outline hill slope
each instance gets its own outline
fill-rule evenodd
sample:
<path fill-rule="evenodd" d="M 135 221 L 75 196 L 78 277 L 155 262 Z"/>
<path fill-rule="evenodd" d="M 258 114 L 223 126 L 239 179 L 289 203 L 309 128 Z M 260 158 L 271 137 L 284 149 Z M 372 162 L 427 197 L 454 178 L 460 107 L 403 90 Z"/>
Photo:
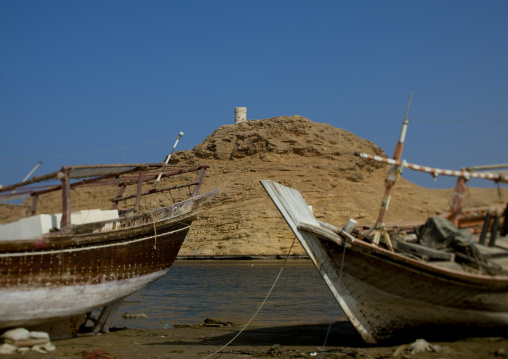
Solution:
<path fill-rule="evenodd" d="M 299 190 L 313 210 L 317 218 L 341 226 L 350 218 L 357 218 L 361 224 L 375 222 L 384 192 L 384 182 L 389 166 L 354 156 L 356 151 L 385 156 L 381 149 L 371 142 L 346 131 L 327 124 L 315 123 L 298 115 L 261 120 L 253 120 L 237 124 L 222 126 L 192 150 L 178 152 L 174 160 L 181 163 L 205 163 L 211 166 L 205 181 L 205 189 L 221 188 L 221 194 L 201 212 L 199 221 L 195 222 L 189 239 L 182 249 L 181 254 L 261 254 L 270 255 L 287 253 L 293 241 L 294 236 L 262 187 L 258 180 L 269 179 Z M 424 189 L 402 179 L 397 184 L 387 220 L 396 221 L 418 220 L 447 210 L 453 190 Z M 489 200 L 497 196 L 494 190 L 476 189 L 470 196 L 469 203 L 473 205 L 481 205 L 483 200 Z M 291 253 L 303 253 L 303 249 L 297 244 Z"/>

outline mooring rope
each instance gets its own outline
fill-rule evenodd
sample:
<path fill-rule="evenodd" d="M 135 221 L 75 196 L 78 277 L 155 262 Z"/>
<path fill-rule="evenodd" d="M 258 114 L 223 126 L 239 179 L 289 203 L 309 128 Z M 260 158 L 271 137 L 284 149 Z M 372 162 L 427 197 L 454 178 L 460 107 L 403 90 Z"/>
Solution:
<path fill-rule="evenodd" d="M 281 274 L 285 266 L 290 254 L 296 239 L 297 238 L 294 238 L 290 248 L 283 264 L 272 286 L 263 301 L 258 308 L 254 314 L 244 327 L 227 343 L 222 347 L 213 353 L 203 358 L 204 359 L 210 358 L 211 357 L 219 353 L 233 342 L 249 325 L 254 319 L 268 299 L 275 286 L 278 281 Z"/>
<path fill-rule="evenodd" d="M 336 298 L 330 317 L 328 329 L 326 334 L 323 346 L 321 348 L 319 358 L 321 358 L 325 349 L 328 338 L 331 331 L 332 322 L 336 306 L 337 306 L 337 298 Z M 337 295 L 339 295 L 339 292 L 341 284 L 342 274 L 344 263 L 346 247 L 345 243 L 344 242 L 344 247 L 341 264 L 339 275 L 339 279 L 337 289 Z"/>
<path fill-rule="evenodd" d="M 331 328 L 335 311 L 335 310 L 337 306 L 337 302 L 335 299 L 330 316 L 328 328 L 323 345 L 320 349 L 319 358 L 321 358 L 325 349 L 328 338 L 331 331 Z"/>

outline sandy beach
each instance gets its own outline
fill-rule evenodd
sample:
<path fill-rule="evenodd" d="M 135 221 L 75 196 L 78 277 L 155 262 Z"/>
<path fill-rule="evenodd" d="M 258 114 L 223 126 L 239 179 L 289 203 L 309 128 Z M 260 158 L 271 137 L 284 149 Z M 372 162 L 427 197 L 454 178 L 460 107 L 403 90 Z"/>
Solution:
<path fill-rule="evenodd" d="M 214 353 L 232 340 L 243 329 L 242 325 L 206 327 L 198 324 L 164 329 L 116 329 L 106 334 L 55 341 L 56 350 L 46 354 L 31 352 L 1 357 L 17 359 L 24 358 L 65 359 L 78 358 L 89 359 L 138 358 L 165 359 L 190 358 L 324 358 L 456 358 L 502 358 L 508 355 L 508 339 L 496 336 L 464 338 L 455 338 L 442 336 L 442 340 L 428 341 L 433 350 L 411 354 L 410 343 L 399 343 L 391 345 L 366 345 L 348 321 L 340 321 L 332 324 L 327 341 L 323 348 L 329 325 L 323 324 L 271 327 L 253 326 L 246 329 L 229 345 L 216 354 Z"/>

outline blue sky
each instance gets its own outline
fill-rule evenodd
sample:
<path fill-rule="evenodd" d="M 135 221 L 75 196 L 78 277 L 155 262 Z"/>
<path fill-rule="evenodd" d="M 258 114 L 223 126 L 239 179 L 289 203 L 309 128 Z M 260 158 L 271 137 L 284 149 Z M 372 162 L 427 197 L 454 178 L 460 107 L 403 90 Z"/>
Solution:
<path fill-rule="evenodd" d="M 194 147 L 220 126 L 234 122 L 234 107 L 246 106 L 248 120 L 298 114 L 318 123 L 328 123 L 372 141 L 391 156 L 398 138 L 410 91 L 413 95 L 409 116 L 410 121 L 403 156 L 409 162 L 441 168 L 458 169 L 463 166 L 508 162 L 508 20 L 508 1 L 376 1 L 126 1 L 50 1 L 0 0 L 0 113 L 2 133 L 0 145 L 0 183 L 4 185 L 21 181 L 39 160 L 44 162 L 35 174 L 42 174 L 72 164 L 158 162 L 170 151 L 179 132 L 185 133 L 177 149 L 184 150 Z M 420 185 L 428 187 L 452 187 L 455 179 L 440 178 L 435 184 L 430 176 L 405 170 L 403 176 Z"/>

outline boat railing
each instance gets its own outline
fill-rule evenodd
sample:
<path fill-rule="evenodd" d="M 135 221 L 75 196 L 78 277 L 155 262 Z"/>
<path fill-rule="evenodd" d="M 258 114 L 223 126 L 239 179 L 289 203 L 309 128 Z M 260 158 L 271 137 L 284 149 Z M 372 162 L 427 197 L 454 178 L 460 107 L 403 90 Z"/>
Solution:
<path fill-rule="evenodd" d="M 193 207 L 185 205 L 189 200 L 181 202 L 168 205 L 168 206 L 151 211 L 140 213 L 130 212 L 125 216 L 118 218 L 97 222 L 73 225 L 73 234 L 84 234 L 106 232 L 121 229 L 126 229 L 159 222 L 165 220 L 174 218 L 179 215 L 187 213 Z"/>
<path fill-rule="evenodd" d="M 164 216 L 156 211 L 150 212 L 150 205 L 146 200 L 143 209 L 149 211 L 151 218 L 144 220 L 140 217 L 141 203 L 145 197 L 167 193 L 166 199 L 174 204 L 198 195 L 208 165 L 168 165 L 164 163 L 150 164 L 95 165 L 89 166 L 76 166 L 62 167 L 61 170 L 41 177 L 35 177 L 28 181 L 0 188 L 0 199 L 8 200 L 23 194 L 32 198 L 25 202 L 29 208 L 27 214 L 32 215 L 37 214 L 37 206 L 41 195 L 61 190 L 62 196 L 62 217 L 60 227 L 60 232 L 67 233 L 72 231 L 74 227 L 71 222 L 71 190 L 87 186 L 101 186 L 113 189 L 118 187 L 116 195 L 112 198 L 102 198 L 100 207 L 104 207 L 104 200 L 112 202 L 110 209 L 117 210 L 120 217 L 131 217 L 128 221 L 149 222 L 154 220 L 153 216 Z M 115 220 L 104 221 L 105 228 L 117 226 L 132 226 L 124 221 L 114 225 Z M 102 222 L 98 222 L 96 228 L 102 228 Z M 87 224 L 88 229 L 93 225 Z M 119 208 L 121 203 L 124 208 Z M 169 207 L 168 203 L 163 207 Z"/>
<path fill-rule="evenodd" d="M 130 177 L 118 184 L 119 190 L 116 196 L 109 201 L 113 202 L 111 209 L 117 209 L 120 202 L 135 198 L 135 203 L 133 208 L 121 211 L 124 215 L 131 211 L 137 211 L 140 207 L 140 201 L 142 197 L 156 194 L 164 192 L 168 192 L 171 196 L 173 203 L 176 203 L 170 191 L 175 190 L 181 193 L 182 188 L 189 191 L 188 197 L 193 197 L 198 194 L 202 181 L 208 166 L 197 166 L 178 168 L 168 166 L 164 168 L 160 174 L 158 169 L 147 171 L 139 170 L 136 178 Z M 151 186 L 153 181 L 184 174 L 193 172 L 200 172 L 196 180 L 170 185 L 160 188 L 155 188 Z M 123 195 L 126 187 L 133 184 L 137 185 L 136 193 L 127 195 Z M 148 183 L 150 188 L 143 188 L 143 183 Z"/>

